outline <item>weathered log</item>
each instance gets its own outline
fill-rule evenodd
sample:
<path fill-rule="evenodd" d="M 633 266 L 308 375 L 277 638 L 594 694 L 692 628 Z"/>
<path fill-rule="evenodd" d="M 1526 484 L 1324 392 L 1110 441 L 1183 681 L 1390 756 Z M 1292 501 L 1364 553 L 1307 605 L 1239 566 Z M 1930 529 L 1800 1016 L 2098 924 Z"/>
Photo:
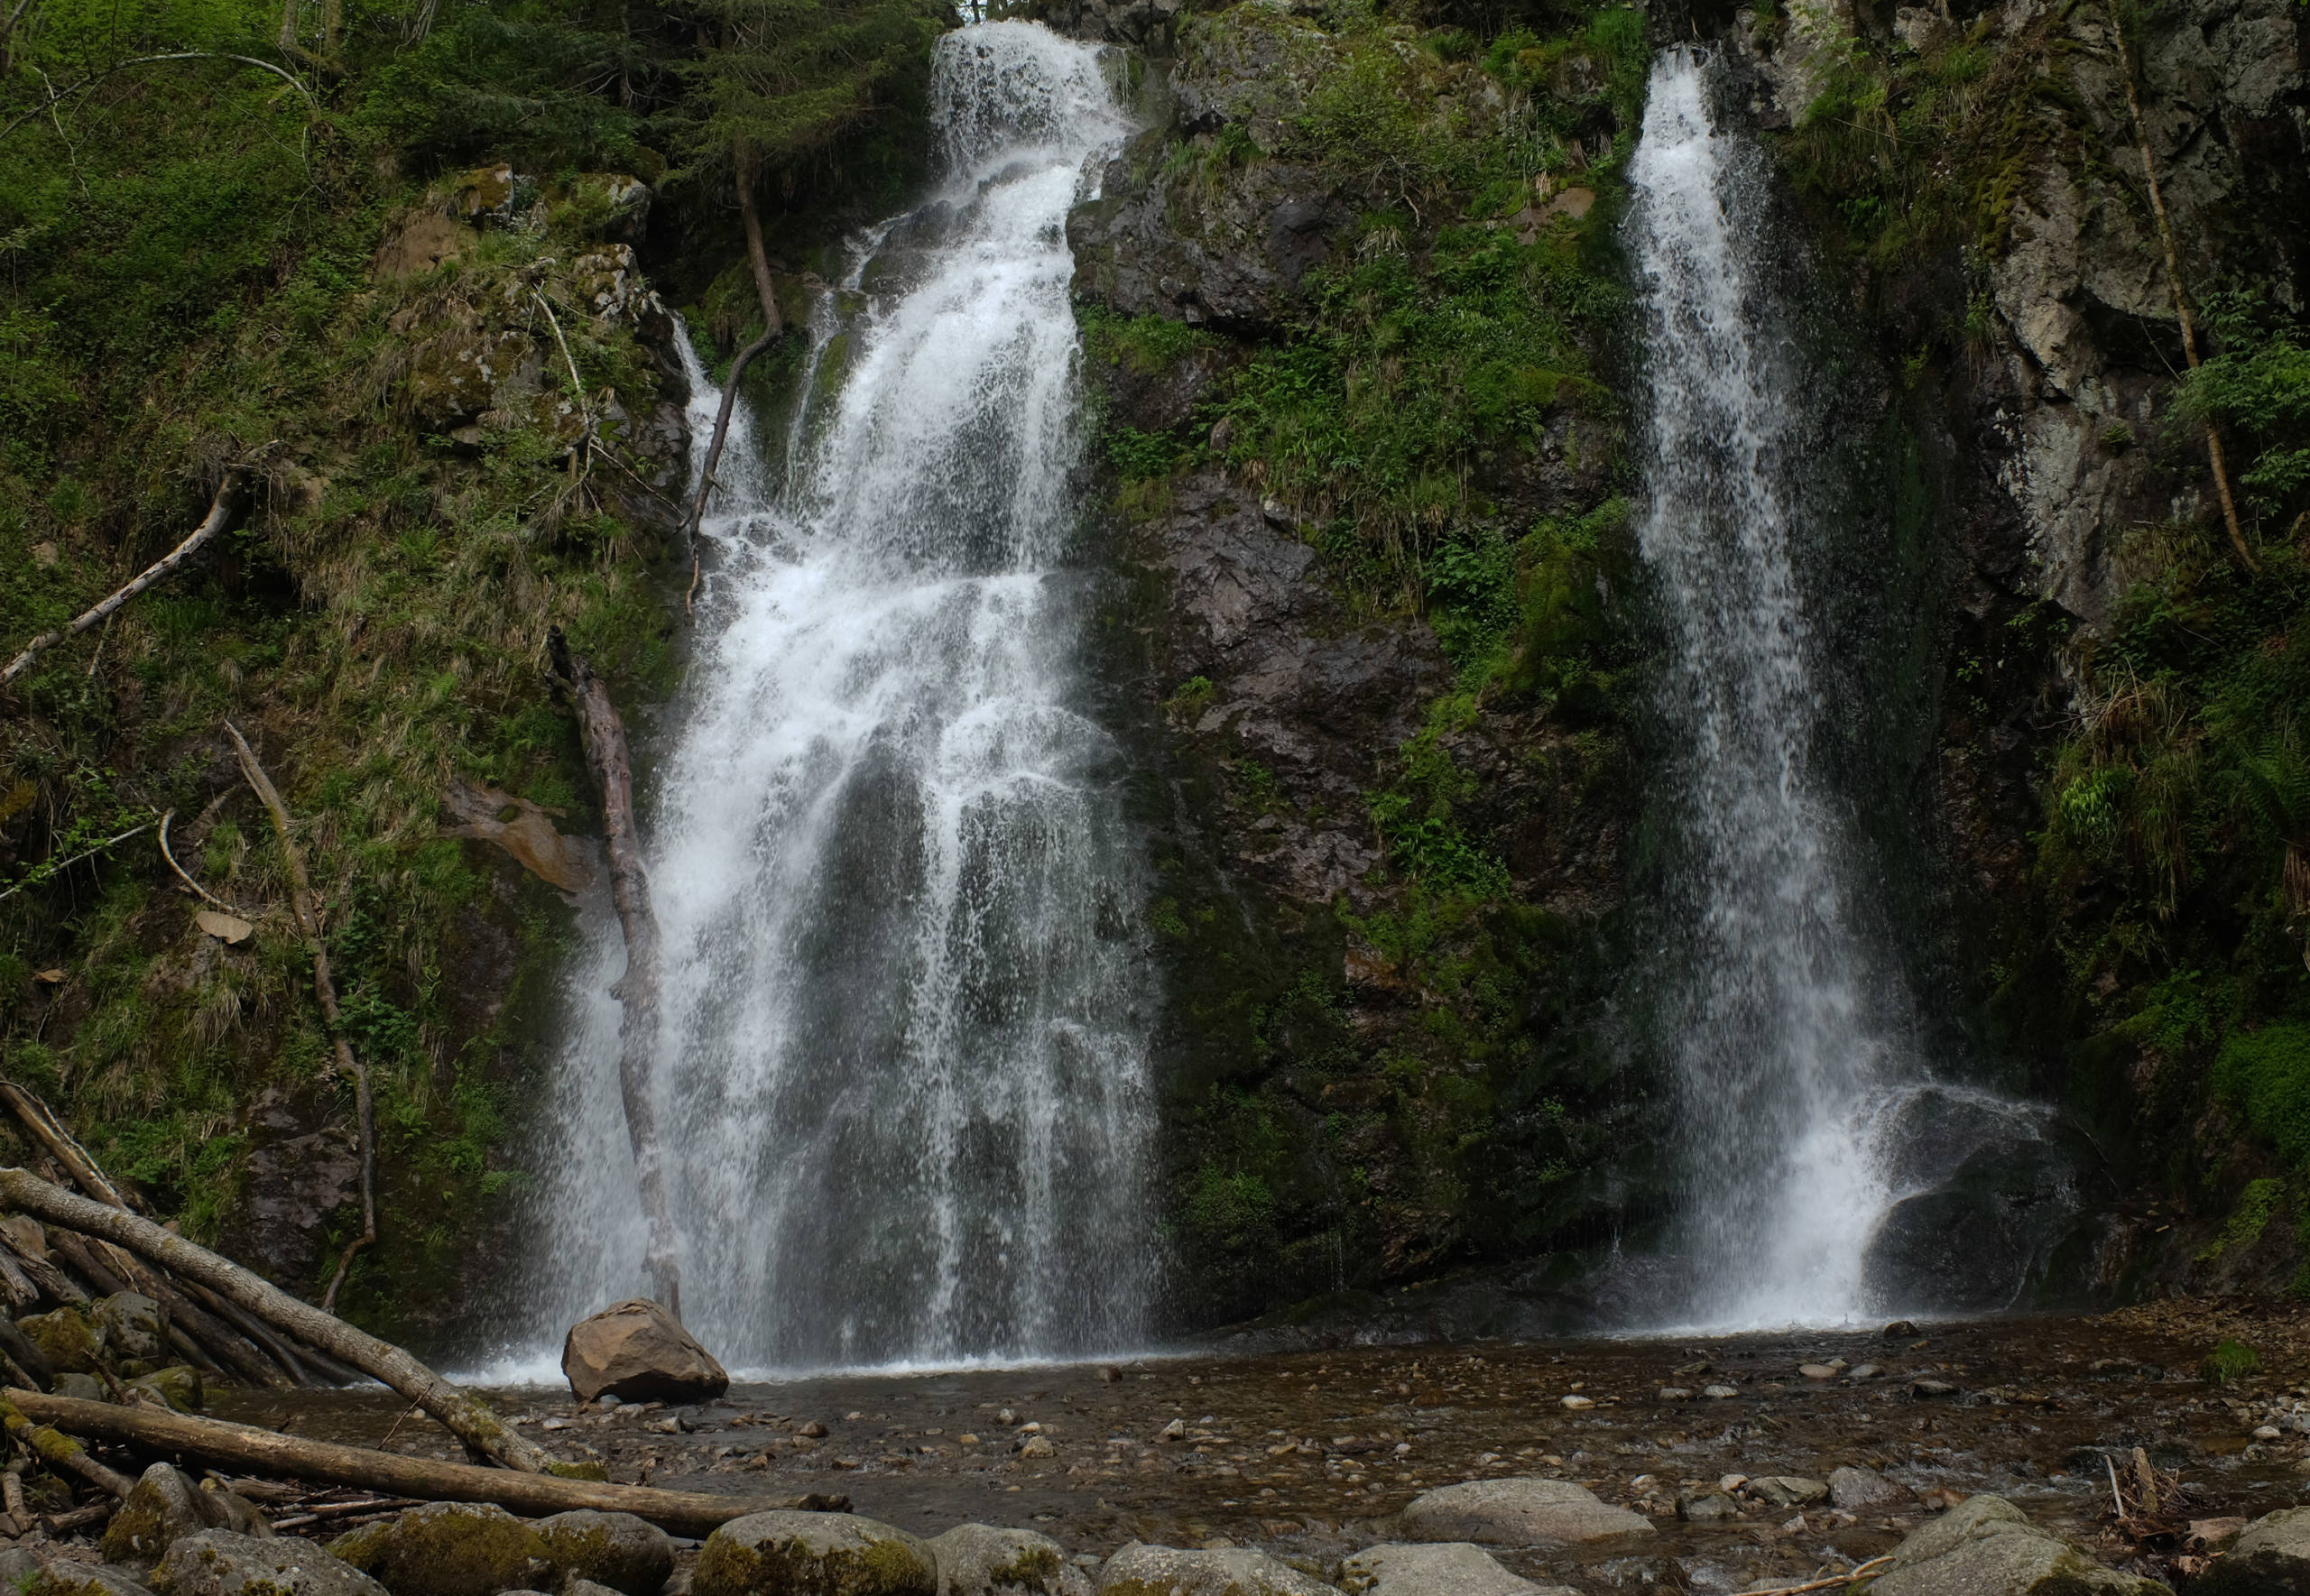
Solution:
<path fill-rule="evenodd" d="M 81 1305 L 90 1301 L 88 1292 L 52 1263 L 17 1245 L 4 1231 L 0 1231 L 0 1247 L 12 1254 L 23 1273 L 35 1285 L 41 1295 L 60 1305 Z"/>
<path fill-rule="evenodd" d="M 37 1216 L 53 1224 L 114 1241 L 185 1278 L 208 1287 L 257 1316 L 388 1386 L 436 1417 L 467 1446 L 518 1471 L 542 1474 L 555 1464 L 550 1454 L 505 1425 L 483 1403 L 420 1363 L 408 1353 L 288 1295 L 252 1272 L 142 1217 L 65 1191 L 21 1168 L 0 1168 L 0 1204 Z"/>
<path fill-rule="evenodd" d="M 128 1283 L 118 1278 L 90 1246 L 68 1232 L 58 1232 L 49 1237 L 50 1246 L 97 1296 L 109 1296 L 129 1290 Z"/>
<path fill-rule="evenodd" d="M 659 1301 L 679 1321 L 679 1278 L 676 1237 L 657 1130 L 652 1080 L 659 1038 L 660 940 L 634 816 L 630 758 L 624 725 L 602 680 L 593 673 L 584 657 L 573 655 L 558 626 L 548 636 L 552 661 L 576 707 L 581 743 L 601 792 L 613 897 L 629 954 L 625 970 L 612 990 L 622 1004 L 620 1076 L 623 1102 L 649 1236 L 644 1261 Z"/>
<path fill-rule="evenodd" d="M 118 1499 L 125 1499 L 134 1483 L 89 1455 L 79 1442 L 44 1423 L 37 1425 L 12 1398 L 35 1395 L 13 1388 L 0 1395 L 0 1423 L 18 1443 L 52 1467 L 71 1471 Z M 102 1410 L 110 1409 L 111 1404 L 79 1402 L 79 1407 Z M 43 1402 L 59 1398 L 39 1398 Z"/>
<path fill-rule="evenodd" d="M 307 940 L 314 969 L 316 992 L 340 1069 L 354 1080 L 361 1164 L 362 1231 L 346 1249 L 322 1299 L 322 1308 L 331 1309 L 355 1254 L 376 1241 L 374 1117 L 369 1076 L 344 1032 L 318 910 L 301 852 L 294 841 L 287 807 L 245 738 L 229 720 L 224 724 L 235 745 L 245 777 L 267 808 L 291 877 L 291 908 Z"/>
<path fill-rule="evenodd" d="M 54 1383 L 55 1370 L 44 1352 L 10 1319 L 0 1314 L 0 1350 L 5 1350 L 11 1361 L 27 1371 L 35 1388 L 45 1389 Z"/>
<path fill-rule="evenodd" d="M 10 1311 L 32 1307 L 39 1299 L 41 1292 L 17 1263 L 14 1252 L 4 1246 L 0 1246 L 0 1294 L 6 1297 Z"/>
<path fill-rule="evenodd" d="M 229 521 L 247 475 L 244 467 L 227 468 L 204 520 L 181 543 L 136 577 L 59 630 L 38 636 L 0 672 L 0 687 L 24 672 L 44 650 L 99 623 L 143 590 L 174 572 Z"/>
<path fill-rule="evenodd" d="M 307 1439 L 225 1421 L 11 1390 L 4 1394 L 28 1416 L 109 1442 L 177 1454 L 241 1471 L 351 1486 L 418 1499 L 490 1502 L 523 1514 L 544 1515 L 577 1509 L 632 1513 L 677 1534 L 703 1535 L 737 1517 L 766 1510 L 847 1510 L 847 1498 L 821 1496 L 753 1500 L 734 1497 L 510 1472 Z"/>

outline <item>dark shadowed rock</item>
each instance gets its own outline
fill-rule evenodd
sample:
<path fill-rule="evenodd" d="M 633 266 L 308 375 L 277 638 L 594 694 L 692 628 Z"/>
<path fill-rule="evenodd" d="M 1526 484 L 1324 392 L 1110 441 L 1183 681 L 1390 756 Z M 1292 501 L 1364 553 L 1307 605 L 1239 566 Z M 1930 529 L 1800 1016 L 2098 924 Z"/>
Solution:
<path fill-rule="evenodd" d="M 561 1365 L 578 1399 L 587 1403 L 605 1393 L 624 1400 L 706 1401 L 725 1394 L 730 1383 L 725 1370 L 665 1310 L 651 1301 L 634 1299 L 614 1305 L 573 1325 L 566 1339 Z"/>
<path fill-rule="evenodd" d="M 164 1596 L 392 1596 L 385 1587 L 311 1542 L 293 1537 L 264 1539 L 213 1528 L 175 1542 L 152 1577 L 152 1589 Z"/>
<path fill-rule="evenodd" d="M 272 1278 L 294 1281 L 309 1278 L 317 1267 L 328 1217 L 341 1205 L 357 1199 L 360 1161 L 350 1130 L 329 1121 L 318 1102 L 270 1088 L 256 1098 L 245 1123 L 249 1144 L 244 1195 L 225 1239 L 226 1250 Z"/>

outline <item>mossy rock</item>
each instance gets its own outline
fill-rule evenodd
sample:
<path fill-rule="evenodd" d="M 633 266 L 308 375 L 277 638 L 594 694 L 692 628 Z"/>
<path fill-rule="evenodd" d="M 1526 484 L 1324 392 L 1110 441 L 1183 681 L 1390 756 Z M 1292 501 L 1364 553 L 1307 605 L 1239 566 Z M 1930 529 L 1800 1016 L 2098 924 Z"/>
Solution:
<path fill-rule="evenodd" d="M 296 1537 L 260 1538 L 224 1529 L 212 1529 L 176 1541 L 152 1578 L 151 1589 L 163 1596 L 386 1596 L 386 1588 L 308 1540 Z"/>
<path fill-rule="evenodd" d="M 176 1365 L 153 1370 L 126 1382 L 131 1389 L 149 1391 L 176 1411 L 188 1414 L 198 1414 L 204 1406 L 205 1388 L 199 1371 L 188 1365 Z"/>
<path fill-rule="evenodd" d="M 395 1596 L 495 1596 L 498 1592 L 547 1582 L 553 1566 L 546 1543 L 532 1527 L 494 1504 L 436 1503 L 407 1510 L 393 1518 L 351 1531 L 328 1545 L 332 1554 L 378 1581 Z"/>
<path fill-rule="evenodd" d="M 876 1521 L 847 1514 L 773 1511 L 746 1516 L 722 1526 L 708 1537 L 693 1571 L 692 1596 L 934 1596 L 938 1584 L 937 1563 L 929 1546 L 910 1534 Z"/>
<path fill-rule="evenodd" d="M 90 1316 L 99 1328 L 105 1350 L 111 1357 L 142 1361 L 150 1368 L 166 1354 L 168 1344 L 168 1325 L 164 1311 L 153 1298 L 128 1290 L 96 1301 L 90 1306 Z"/>
<path fill-rule="evenodd" d="M 552 1564 L 570 1579 L 592 1582 L 631 1596 L 656 1596 L 674 1573 L 673 1542 L 663 1531 L 632 1514 L 579 1510 L 553 1515 L 536 1523 L 534 1529 Z"/>
<path fill-rule="evenodd" d="M 149 1466 L 106 1527 L 101 1544 L 106 1561 L 147 1573 L 161 1562 L 172 1542 L 212 1527 L 191 1481 L 173 1465 L 159 1462 Z"/>
<path fill-rule="evenodd" d="M 1084 1588 L 1088 1582 L 1068 1567 L 1063 1549 L 1057 1542 L 1032 1531 L 966 1524 L 945 1532 L 929 1543 L 938 1566 L 942 1596 L 1012 1596 L 1024 1591 L 1060 1596 Z"/>
<path fill-rule="evenodd" d="M 18 1328 L 38 1347 L 58 1373 L 94 1374 L 97 1371 L 104 1348 L 102 1331 L 79 1309 L 68 1306 L 42 1315 L 28 1315 L 17 1321 Z"/>

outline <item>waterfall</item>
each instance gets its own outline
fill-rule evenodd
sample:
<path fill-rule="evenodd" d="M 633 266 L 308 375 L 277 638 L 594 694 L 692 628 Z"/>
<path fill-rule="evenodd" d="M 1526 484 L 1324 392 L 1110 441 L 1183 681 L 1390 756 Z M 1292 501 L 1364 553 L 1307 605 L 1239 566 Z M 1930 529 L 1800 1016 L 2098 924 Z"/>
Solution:
<path fill-rule="evenodd" d="M 1089 1353 L 1138 1336 L 1153 1235 L 1141 1195 L 1151 1117 L 1142 1040 L 1151 1001 L 1138 929 L 1138 868 L 1113 787 L 1120 754 L 1079 706 L 1086 582 L 1069 567 L 1081 431 L 1065 216 L 1128 131 L 1094 49 L 1021 22 L 967 26 L 938 45 L 932 95 L 947 177 L 927 204 L 856 239 L 841 288 L 821 297 L 784 461 L 765 460 L 753 419 L 740 410 L 704 530 L 712 546 L 688 697 L 657 783 L 651 872 L 666 946 L 660 1087 L 688 1327 L 735 1369 L 774 1370 Z M 539 1336 L 643 1286 L 640 1217 L 614 1084 L 616 1006 L 605 993 L 624 959 L 612 926 L 578 973 L 544 1220 Z M 690 419 L 702 444 L 716 397 L 698 372 Z"/>
<path fill-rule="evenodd" d="M 1804 563 L 1833 534 L 1816 491 L 1834 403 L 1799 351 L 1791 312 L 1778 299 L 1760 152 L 1714 118 L 1705 53 L 1677 47 L 1658 59 L 1630 178 L 1633 202 L 1627 225 L 1645 331 L 1649 412 L 1640 446 L 1646 501 L 1636 527 L 1669 643 L 1660 704 L 1669 743 L 1671 831 L 1676 835 L 1658 1009 L 1676 1072 L 1686 1182 L 1680 1246 L 1695 1266 L 1688 1310 L 1698 1322 L 1732 1326 L 1839 1323 L 1864 1314 L 1927 1305 L 1891 1299 L 1915 1281 L 1871 1262 L 1896 1205 L 1943 1191 L 1984 1144 L 2039 1140 L 2031 1111 L 1936 1079 L 1917 1056 L 1912 999 L 1897 960 L 1862 927 L 1869 877 L 1852 817 L 1816 749 L 1829 675 L 1808 607 Z M 1910 1209 L 1901 1244 L 1914 1259 L 1919 1228 L 1947 1214 L 1927 1203 Z M 2001 1270 L 2037 1242 L 2024 1236 L 1981 1268 Z M 2007 1277 L 1993 1283 L 1998 1301 L 2019 1287 Z"/>

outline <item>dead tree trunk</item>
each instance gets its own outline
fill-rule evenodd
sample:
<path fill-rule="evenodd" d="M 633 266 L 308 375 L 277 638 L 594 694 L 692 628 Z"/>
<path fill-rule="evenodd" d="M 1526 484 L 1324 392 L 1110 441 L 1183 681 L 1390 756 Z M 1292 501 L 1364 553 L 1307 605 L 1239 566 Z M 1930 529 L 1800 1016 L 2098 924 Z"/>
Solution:
<path fill-rule="evenodd" d="M 628 965 L 613 990 L 622 1004 L 620 1079 L 624 1105 L 649 1236 L 645 1263 L 660 1301 L 678 1321 L 680 1316 L 677 1245 L 655 1118 L 653 1079 L 659 1035 L 660 939 L 634 817 L 630 760 L 624 729 L 605 687 L 556 627 L 549 636 L 553 664 L 577 710 L 581 743 L 601 792 L 613 898 L 627 946 Z"/>
<path fill-rule="evenodd" d="M 2161 240 L 2170 291 L 2177 314 L 2187 365 L 2194 372 L 2201 366 L 2194 320 L 2183 285 L 2175 235 L 2162 196 L 2145 119 L 2135 84 L 2131 52 L 2119 24 L 2121 71 L 2150 203 Z M 2224 449 L 2214 422 L 2210 418 L 2204 424 L 2204 440 L 2229 539 L 2247 569 L 2259 574 L 2261 568 L 2243 533 L 2228 473 Z"/>
<path fill-rule="evenodd" d="M 133 597 L 180 567 L 228 522 L 238 503 L 246 471 L 239 466 L 226 470 L 208 513 L 198 528 L 171 552 L 119 589 L 63 627 L 35 638 L 0 673 L 0 686 L 5 685 L 25 671 L 44 650 L 103 622 Z"/>
<path fill-rule="evenodd" d="M 300 850 L 295 843 L 286 806 L 246 740 L 229 721 L 225 725 L 235 745 L 245 779 L 267 808 L 291 875 L 292 909 L 307 941 L 313 964 L 316 992 L 340 1069 L 354 1080 L 362 1168 L 362 1232 L 345 1250 L 321 1303 L 324 1311 L 331 1309 L 355 1254 L 376 1241 L 374 1116 L 369 1075 L 344 1034 L 317 905 Z"/>
<path fill-rule="evenodd" d="M 0 1400 L 21 1409 L 18 1424 L 36 1420 L 67 1428 L 78 1435 L 266 1475 L 352 1486 L 420 1499 L 492 1502 L 521 1514 L 545 1515 L 575 1509 L 632 1513 L 679 1534 L 702 1536 L 733 1518 L 764 1510 L 847 1510 L 847 1497 L 820 1496 L 751 1500 L 730 1495 L 687 1492 L 485 1469 L 288 1435 L 260 1428 L 160 1410 L 9 1391 Z"/>
<path fill-rule="evenodd" d="M 112 1241 L 189 1281 L 208 1287 L 278 1328 L 390 1387 L 439 1420 L 468 1447 L 522 1472 L 546 1472 L 556 1460 L 537 1445 L 512 1430 L 482 1403 L 414 1359 L 408 1353 L 284 1293 L 251 1271 L 147 1220 L 64 1190 L 21 1168 L 0 1168 L 0 1204 L 88 1236 Z"/>
<path fill-rule="evenodd" d="M 735 185 L 764 326 L 762 335 L 738 353 L 725 385 L 716 421 L 685 531 L 693 548 L 693 575 L 686 607 L 697 588 L 698 569 L 696 541 L 726 438 L 743 374 L 755 357 L 777 343 L 782 333 L 782 318 L 769 266 L 753 189 L 756 174 L 753 163 L 741 155 L 735 161 Z"/>

